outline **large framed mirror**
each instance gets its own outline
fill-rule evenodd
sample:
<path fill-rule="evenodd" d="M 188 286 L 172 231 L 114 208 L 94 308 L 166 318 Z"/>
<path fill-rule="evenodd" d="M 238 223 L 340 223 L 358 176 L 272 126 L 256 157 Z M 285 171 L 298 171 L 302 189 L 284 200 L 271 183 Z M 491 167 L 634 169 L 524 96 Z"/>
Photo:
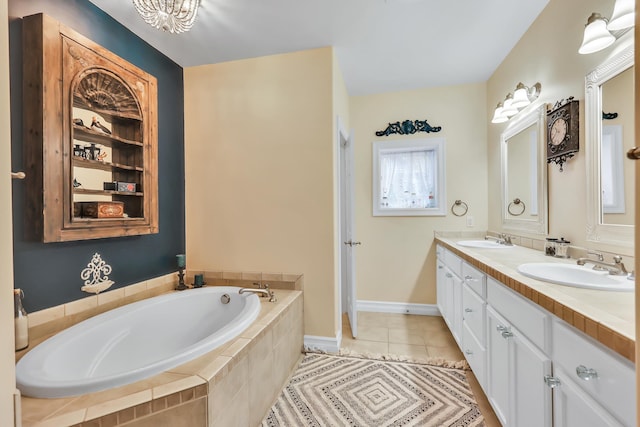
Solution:
<path fill-rule="evenodd" d="M 544 138 L 545 134 L 545 106 L 541 105 L 513 121 L 501 135 L 501 201 L 502 225 L 504 229 L 534 234 L 548 234 L 548 212 L 547 173 Z"/>
<path fill-rule="evenodd" d="M 636 145 L 634 139 L 634 49 L 632 41 L 620 46 L 616 52 L 585 77 L 585 138 L 587 169 L 587 240 L 589 241 L 625 247 L 633 247 L 634 237 L 634 163 L 626 158 L 626 152 Z"/>

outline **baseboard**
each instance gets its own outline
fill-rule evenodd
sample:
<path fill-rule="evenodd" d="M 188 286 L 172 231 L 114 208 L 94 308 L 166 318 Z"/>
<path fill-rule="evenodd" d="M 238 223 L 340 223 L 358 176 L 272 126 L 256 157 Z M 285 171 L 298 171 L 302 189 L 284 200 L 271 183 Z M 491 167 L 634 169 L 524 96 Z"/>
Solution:
<path fill-rule="evenodd" d="M 340 349 L 342 338 L 342 332 L 338 331 L 335 337 L 314 336 L 310 335 L 304 335 L 304 348 L 307 349 L 332 353 L 337 353 Z"/>
<path fill-rule="evenodd" d="M 420 304 L 410 303 L 388 302 L 357 300 L 357 311 L 376 312 L 386 313 L 409 314 L 435 316 L 440 316 L 441 314 L 436 304 Z"/>

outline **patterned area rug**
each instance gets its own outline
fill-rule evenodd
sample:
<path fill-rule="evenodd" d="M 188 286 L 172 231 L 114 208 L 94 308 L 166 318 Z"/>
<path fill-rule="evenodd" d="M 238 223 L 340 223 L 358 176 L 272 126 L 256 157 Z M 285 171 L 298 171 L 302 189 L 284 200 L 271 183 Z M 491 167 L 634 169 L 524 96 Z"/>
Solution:
<path fill-rule="evenodd" d="M 463 369 L 402 361 L 370 359 L 350 356 L 307 353 L 280 396 L 262 423 L 263 427 L 321 426 L 326 427 L 358 426 L 364 427 L 401 426 L 431 426 L 435 427 L 452 426 L 485 426 L 483 418 L 474 398 Z"/>

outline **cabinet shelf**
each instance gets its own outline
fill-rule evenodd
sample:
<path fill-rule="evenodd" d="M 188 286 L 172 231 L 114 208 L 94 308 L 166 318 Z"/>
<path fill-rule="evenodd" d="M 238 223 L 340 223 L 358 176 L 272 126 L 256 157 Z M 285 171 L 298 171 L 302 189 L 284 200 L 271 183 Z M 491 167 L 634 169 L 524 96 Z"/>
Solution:
<path fill-rule="evenodd" d="M 77 217 L 73 218 L 75 224 L 90 223 L 105 223 L 109 222 L 113 223 L 115 222 L 130 221 L 139 221 L 145 219 L 140 217 L 130 217 L 108 218 L 97 218 Z"/>
<path fill-rule="evenodd" d="M 74 194 L 100 195 L 112 195 L 125 196 L 140 197 L 144 196 L 144 192 L 125 192 L 109 190 L 98 190 L 86 189 L 76 188 L 73 190 Z"/>
<path fill-rule="evenodd" d="M 158 233 L 158 166 L 157 79 L 148 73 L 44 14 L 25 16 L 22 23 L 23 67 L 23 126 L 27 200 L 24 218 L 26 239 L 47 242 L 59 242 L 153 234 Z M 75 216 L 77 203 L 115 202 L 129 216 L 122 218 L 83 218 Z M 88 144 L 96 144 L 108 161 L 91 160 L 77 156 L 76 144 L 85 149 Z M 102 190 L 103 182 L 135 183 L 137 192 Z M 94 117 L 109 129 L 110 134 L 90 126 Z M 84 183 L 88 188 L 73 186 L 74 181 Z"/>
<path fill-rule="evenodd" d="M 144 168 L 140 167 L 125 165 L 123 164 L 106 162 L 94 160 L 90 160 L 79 157 L 73 157 L 73 165 L 79 167 L 102 170 L 109 171 L 116 169 L 129 171 L 144 172 Z"/>
<path fill-rule="evenodd" d="M 74 139 L 80 140 L 85 142 L 101 144 L 112 148 L 114 144 L 122 144 L 140 147 L 145 145 L 141 142 L 125 139 L 112 134 L 107 134 L 92 130 L 91 129 L 73 124 L 74 135 Z"/>
<path fill-rule="evenodd" d="M 103 117 L 111 123 L 114 119 L 122 119 L 135 121 L 139 122 L 143 121 L 140 115 L 134 112 L 128 113 L 102 109 L 91 105 L 78 99 L 78 97 L 74 97 L 74 101 L 73 106 L 84 109 L 91 110 Z"/>

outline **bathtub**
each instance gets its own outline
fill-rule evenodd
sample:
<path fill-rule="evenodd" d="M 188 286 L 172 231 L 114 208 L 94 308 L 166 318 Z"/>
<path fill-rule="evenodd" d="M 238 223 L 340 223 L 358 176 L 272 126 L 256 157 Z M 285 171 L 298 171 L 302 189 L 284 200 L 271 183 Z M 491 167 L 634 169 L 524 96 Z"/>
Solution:
<path fill-rule="evenodd" d="M 17 386 L 24 395 L 39 398 L 61 398 L 93 392 L 127 384 L 158 374 L 207 353 L 237 336 L 256 319 L 260 311 L 260 302 L 257 295 L 248 293 L 240 295 L 237 287 L 204 287 L 203 288 L 171 293 L 130 304 L 93 317 L 64 330 L 33 348 L 16 365 Z M 223 304 L 221 299 L 224 294 L 231 296 L 228 304 Z"/>

